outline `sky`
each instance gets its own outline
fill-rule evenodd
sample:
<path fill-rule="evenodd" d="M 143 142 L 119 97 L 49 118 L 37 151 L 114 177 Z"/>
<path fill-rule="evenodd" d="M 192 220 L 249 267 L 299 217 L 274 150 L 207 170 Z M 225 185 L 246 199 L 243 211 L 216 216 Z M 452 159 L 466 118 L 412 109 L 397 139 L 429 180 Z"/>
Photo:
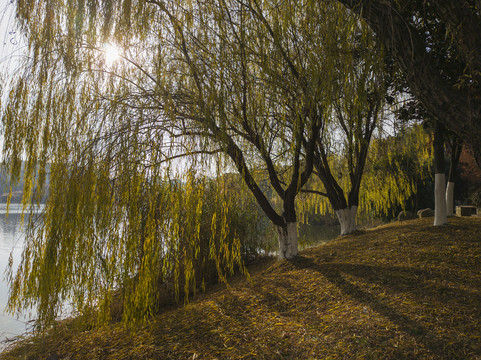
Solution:
<path fill-rule="evenodd" d="M 10 70 L 14 71 L 16 66 L 18 66 L 18 61 L 22 55 L 22 51 L 25 47 L 20 35 L 17 30 L 15 24 L 15 16 L 14 12 L 15 8 L 15 4 L 10 0 L 0 0 L 0 68 L 3 76 L 8 76 L 9 73 L 5 74 L 4 70 Z"/>
<path fill-rule="evenodd" d="M 13 0 L 0 0 L 0 84 L 3 88 L 5 82 L 8 82 L 10 73 L 11 74 L 18 70 L 19 61 L 22 57 L 25 46 L 21 36 L 18 32 L 15 25 L 15 4 Z M 3 132 L 0 124 L 0 159 L 3 146 Z"/>

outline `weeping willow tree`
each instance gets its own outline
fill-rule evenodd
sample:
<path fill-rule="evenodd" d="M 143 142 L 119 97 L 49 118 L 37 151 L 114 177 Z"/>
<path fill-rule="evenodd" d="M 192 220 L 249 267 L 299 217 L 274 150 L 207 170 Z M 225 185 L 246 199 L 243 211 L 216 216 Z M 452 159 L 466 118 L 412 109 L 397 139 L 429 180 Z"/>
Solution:
<path fill-rule="evenodd" d="M 168 16 L 175 31 L 174 42 L 178 49 L 180 62 L 187 67 L 191 82 L 185 84 L 179 90 L 192 99 L 188 108 L 174 98 L 172 106 L 173 112 L 184 121 L 179 131 L 180 136 L 199 135 L 212 147 L 225 154 L 239 173 L 265 213 L 277 229 L 279 241 L 279 259 L 290 258 L 298 253 L 295 200 L 300 188 L 306 183 L 312 171 L 312 152 L 322 124 L 322 108 L 312 112 L 300 111 L 298 107 L 289 107 L 288 102 L 300 96 L 304 102 L 307 97 L 323 97 L 325 92 L 313 94 L 305 83 L 324 81 L 322 70 L 324 63 L 310 64 L 309 75 L 300 73 L 300 60 L 296 55 L 284 51 L 284 42 L 292 41 L 292 36 L 285 39 L 273 31 L 269 21 L 279 21 L 288 9 L 277 9 L 266 17 L 271 5 L 254 3 L 209 3 L 205 2 L 192 7 L 179 18 L 172 15 L 177 11 L 177 4 L 161 4 L 161 9 Z M 279 199 L 282 208 L 276 210 L 253 175 L 264 170 Z M 279 69 L 284 72 L 284 82 L 293 82 L 297 85 L 290 94 L 273 84 L 271 75 L 263 70 L 268 68 Z M 284 25 L 298 35 L 314 31 L 304 23 L 291 22 Z M 303 135 L 308 137 L 307 162 L 300 162 Z M 188 17 L 193 15 L 201 23 L 191 31 Z M 284 171 L 286 164 L 290 169 L 289 173 Z M 214 14 L 212 19 L 205 14 Z M 287 31 L 281 28 L 275 31 Z M 302 9 L 295 9 L 300 14 Z"/>
<path fill-rule="evenodd" d="M 405 204 L 417 193 L 417 184 L 430 177 L 429 168 L 432 155 L 427 134 L 418 126 L 414 125 L 412 130 L 406 131 L 405 126 L 401 125 L 403 135 L 391 136 L 400 130 L 395 120 L 399 105 L 403 103 L 403 95 L 394 82 L 396 69 L 386 64 L 382 49 L 376 42 L 374 35 L 365 22 L 352 23 L 353 28 L 342 38 L 346 39 L 339 48 L 345 54 L 336 67 L 342 75 L 337 83 L 338 96 L 333 100 L 329 113 L 328 130 L 317 144 L 314 163 L 316 178 L 312 179 L 304 191 L 318 196 L 306 196 L 303 207 L 325 214 L 332 211 L 337 217 L 341 226 L 341 235 L 354 232 L 357 228 L 356 217 L 358 210 L 365 216 L 385 216 L 399 207 L 405 209 Z M 393 99 L 400 100 L 398 105 L 391 104 Z M 394 119 L 394 123 L 387 121 Z"/>
<path fill-rule="evenodd" d="M 378 53 L 372 32 L 359 19 L 333 3 L 324 2 L 323 20 L 327 21 L 324 25 L 330 32 L 311 30 L 305 34 L 292 25 L 297 23 L 303 17 L 292 11 L 301 6 L 289 4 L 287 20 L 267 17 L 257 8 L 249 9 L 266 29 L 256 32 L 269 35 L 276 51 L 286 63 L 287 70 L 270 62 L 263 66 L 263 71 L 270 76 L 267 81 L 286 99 L 285 106 L 300 113 L 317 114 L 321 108 L 322 125 L 312 153 L 311 143 L 312 132 L 303 134 L 302 143 L 304 147 L 304 160 L 307 165 L 312 161 L 317 176 L 322 182 L 321 188 L 314 189 L 310 185 L 299 191 L 325 196 L 333 207 L 341 223 L 342 235 L 355 230 L 355 221 L 362 176 L 372 134 L 380 125 L 386 91 L 384 62 Z M 310 67 L 312 63 L 318 64 L 324 61 L 325 65 L 320 71 L 329 71 L 328 81 L 321 82 L 313 77 L 318 73 Z M 309 8 L 304 9 L 307 24 L 315 23 L 320 14 L 311 11 L 313 4 L 308 3 Z M 284 82 L 288 73 L 293 74 L 296 81 Z M 310 41 L 324 46 L 317 48 L 311 45 Z M 311 122 L 316 118 L 311 115 L 305 119 Z M 349 187 L 347 200 L 343 191 Z M 299 208 L 306 209 L 301 199 Z M 276 187 L 271 176 L 271 185 Z M 303 78 L 302 74 L 307 74 L 307 79 Z M 296 36 L 290 39 L 292 32 Z M 282 191 L 277 194 L 282 198 Z"/>
<path fill-rule="evenodd" d="M 40 324 L 46 324 L 54 318 L 65 301 L 70 300 L 80 312 L 99 306 L 101 318 L 108 318 L 109 305 L 115 289 L 122 289 L 125 320 L 142 318 L 154 312 L 163 284 L 173 284 L 176 293 L 189 294 L 202 280 L 201 249 L 209 248 L 207 256 L 221 278 L 236 266 L 242 268 L 239 239 L 228 219 L 233 207 L 224 190 L 213 196 L 212 212 L 205 218 L 205 184 L 196 180 L 196 172 L 237 171 L 263 211 L 278 230 L 280 259 L 297 255 L 296 198 L 312 172 L 316 146 L 329 119 L 326 113 L 335 94 L 337 38 L 332 36 L 341 26 L 357 21 L 338 6 L 315 2 L 286 2 L 275 6 L 269 2 L 251 1 L 208 1 L 196 2 L 124 1 L 118 7 L 111 1 L 80 1 L 74 2 L 53 1 L 17 1 L 17 21 L 28 42 L 28 56 L 22 69 L 4 89 L 6 101 L 3 106 L 4 146 L 3 155 L 13 183 L 19 180 L 21 163 L 25 161 L 24 182 L 24 206 L 38 202 L 45 194 L 45 179 L 48 168 L 50 181 L 42 225 L 28 224 L 28 239 L 18 271 L 10 270 L 11 289 L 10 306 L 12 310 L 37 306 Z M 276 195 L 275 201 L 270 201 L 266 193 L 272 190 Z M 269 182 L 269 189 L 264 188 L 258 177 Z"/>
<path fill-rule="evenodd" d="M 425 204 L 426 190 L 426 184 L 432 182 L 433 152 L 431 135 L 421 125 L 416 124 L 393 129 L 387 134 L 383 132 L 375 132 L 372 137 L 362 175 L 359 191 L 358 215 L 364 220 L 381 217 L 386 218 L 392 218 L 401 210 L 414 210 L 420 203 Z M 323 185 L 317 177 L 312 177 L 306 192 L 299 203 L 304 213 L 312 212 L 320 214 L 336 214 Z M 335 154 L 331 154 L 328 159 L 333 174 L 338 180 L 339 187 L 346 194 L 351 188 L 347 159 Z"/>
<path fill-rule="evenodd" d="M 124 308 L 124 320 L 142 319 L 154 312 L 166 288 L 172 287 L 176 295 L 186 297 L 202 285 L 213 265 L 221 280 L 236 267 L 243 269 L 240 240 L 230 223 L 236 209 L 226 192 L 206 189 L 206 184 L 198 180 L 195 169 L 203 165 L 191 157 L 196 151 L 210 151 L 197 138 L 177 140 L 175 122 L 167 126 L 176 114 L 169 109 L 174 93 L 164 90 L 180 79 L 169 78 L 168 73 L 183 70 L 163 67 L 160 47 L 151 40 L 158 38 L 168 45 L 167 39 L 161 38 L 161 22 L 154 33 L 140 32 L 123 43 L 124 58 L 107 63 L 103 43 L 114 36 L 106 8 L 96 10 L 94 2 L 88 10 L 59 2 L 33 3 L 18 2 L 18 15 L 24 32 L 28 34 L 30 55 L 21 73 L 12 80 L 2 118 L 4 129 L 4 161 L 10 172 L 12 184 L 19 180 L 21 163 L 25 162 L 23 207 L 39 202 L 45 191 L 45 172 L 49 171 L 50 183 L 42 224 L 30 222 L 27 228 L 27 241 L 18 270 L 10 269 L 11 292 L 9 306 L 12 311 L 36 307 L 39 325 L 50 324 L 66 301 L 73 301 L 74 308 L 82 312 L 99 307 L 99 320 L 108 319 L 112 295 L 120 289 Z M 166 162 L 181 155 L 188 159 L 170 166 Z M 156 14 L 144 9 L 143 16 L 161 21 Z M 134 30 L 141 30 L 138 24 L 132 26 Z"/>
<path fill-rule="evenodd" d="M 314 156 L 315 172 L 321 183 L 313 181 L 307 192 L 313 192 L 327 198 L 339 220 L 341 227 L 341 236 L 356 231 L 356 216 L 359 203 L 359 197 L 365 165 L 369 150 L 371 139 L 375 130 L 382 127 L 382 116 L 387 88 L 386 79 L 386 71 L 383 57 L 379 55 L 380 50 L 374 40 L 373 34 L 363 22 L 355 21 L 344 27 L 336 34 L 338 41 L 337 50 L 339 54 L 335 63 L 335 70 L 339 76 L 336 82 L 336 95 L 331 103 L 328 114 L 330 120 L 327 124 L 327 129 L 317 141 Z M 322 210 L 327 208 L 321 205 Z"/>

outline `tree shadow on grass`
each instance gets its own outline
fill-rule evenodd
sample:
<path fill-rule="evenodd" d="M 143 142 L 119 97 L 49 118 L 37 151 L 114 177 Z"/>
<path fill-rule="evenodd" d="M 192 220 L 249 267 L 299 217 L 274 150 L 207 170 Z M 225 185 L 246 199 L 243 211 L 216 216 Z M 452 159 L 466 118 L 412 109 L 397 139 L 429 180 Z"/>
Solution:
<path fill-rule="evenodd" d="M 392 322 L 401 331 L 415 338 L 418 343 L 422 344 L 435 356 L 441 358 L 463 358 L 446 354 L 448 341 L 450 347 L 449 351 L 451 355 L 466 348 L 469 344 L 464 344 L 457 339 L 447 339 L 436 334 L 428 327 L 404 314 L 373 294 L 347 279 L 343 274 L 351 275 L 362 279 L 368 283 L 385 286 L 395 293 L 411 293 L 417 296 L 417 301 L 424 302 L 434 306 L 435 301 L 450 302 L 449 296 L 443 296 L 439 291 L 443 287 L 423 285 L 423 281 L 431 279 L 435 280 L 439 274 L 429 271 L 414 270 L 409 268 L 386 268 L 347 264 L 331 263 L 316 263 L 310 259 L 301 256 L 290 262 L 299 269 L 307 269 L 318 272 L 326 279 L 348 297 L 364 305 Z M 456 297 L 461 303 L 456 302 L 452 305 L 472 306 L 481 303 L 479 294 L 457 289 Z M 481 318 L 480 311 L 472 307 L 471 316 Z M 415 286 L 414 282 L 420 280 L 419 286 Z M 471 350 L 475 352 L 476 348 Z"/>

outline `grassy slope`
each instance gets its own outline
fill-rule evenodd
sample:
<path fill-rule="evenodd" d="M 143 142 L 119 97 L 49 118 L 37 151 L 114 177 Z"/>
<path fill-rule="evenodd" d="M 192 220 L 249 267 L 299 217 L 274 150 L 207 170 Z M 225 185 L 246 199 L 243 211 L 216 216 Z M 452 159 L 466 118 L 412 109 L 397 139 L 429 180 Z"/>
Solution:
<path fill-rule="evenodd" d="M 186 307 L 169 310 L 155 317 L 144 327 L 129 330 L 117 324 L 93 331 L 81 331 L 71 325 L 61 324 L 57 336 L 25 341 L 9 353 L 3 355 L 2 359 L 94 359 L 360 359 L 435 359 L 481 359 L 481 218 L 449 218 L 449 225 L 433 228 L 431 219 L 408 221 L 361 232 L 303 252 L 300 258 L 292 262 L 274 262 L 260 269 L 251 269 L 252 282 L 234 278 L 229 289 L 220 289 L 201 296 Z"/>

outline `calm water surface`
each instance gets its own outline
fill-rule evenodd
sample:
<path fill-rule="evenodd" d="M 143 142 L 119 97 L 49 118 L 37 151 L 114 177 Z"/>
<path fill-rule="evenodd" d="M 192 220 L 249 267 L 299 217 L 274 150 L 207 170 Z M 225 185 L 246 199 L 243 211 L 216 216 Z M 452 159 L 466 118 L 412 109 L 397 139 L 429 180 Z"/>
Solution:
<path fill-rule="evenodd" d="M 340 235 L 340 225 L 307 225 L 301 224 L 298 233 L 299 239 L 300 249 L 316 246 L 326 243 L 335 239 Z"/>
<path fill-rule="evenodd" d="M 10 315 L 5 313 L 5 308 L 7 304 L 9 289 L 6 277 L 6 271 L 10 254 L 12 253 L 14 263 L 14 267 L 18 266 L 20 260 L 25 238 L 21 221 L 21 205 L 13 204 L 10 207 L 8 218 L 6 218 L 6 204 L 0 204 L 0 352 L 5 345 L 4 341 L 15 337 L 22 334 L 31 329 L 31 327 L 28 322 L 29 318 L 28 314 L 18 317 Z M 24 221 L 28 222 L 28 215 L 26 215 Z"/>

